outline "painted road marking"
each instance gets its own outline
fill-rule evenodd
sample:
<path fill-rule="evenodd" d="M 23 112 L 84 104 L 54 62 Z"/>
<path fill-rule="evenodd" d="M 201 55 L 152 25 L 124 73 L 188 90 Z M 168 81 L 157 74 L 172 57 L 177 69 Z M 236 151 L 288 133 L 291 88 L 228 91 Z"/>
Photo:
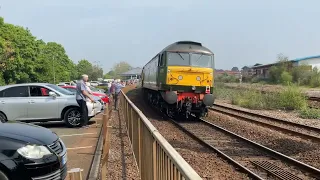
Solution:
<path fill-rule="evenodd" d="M 83 133 L 79 134 L 71 134 L 67 135 L 69 134 L 64 135 L 60 135 L 60 137 L 67 137 L 76 136 L 87 135 L 98 134 L 96 133 Z"/>
<path fill-rule="evenodd" d="M 67 150 L 81 149 L 92 148 L 94 146 L 83 146 L 85 147 L 81 147 L 67 148 Z"/>

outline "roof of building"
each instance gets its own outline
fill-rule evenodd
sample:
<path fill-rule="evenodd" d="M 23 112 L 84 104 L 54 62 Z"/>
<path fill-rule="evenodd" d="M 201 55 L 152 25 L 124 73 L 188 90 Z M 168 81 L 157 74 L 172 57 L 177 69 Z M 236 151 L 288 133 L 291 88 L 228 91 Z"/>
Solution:
<path fill-rule="evenodd" d="M 318 58 L 320 58 L 320 55 L 315 55 L 317 56 L 310 56 L 301 58 L 297 58 L 292 60 L 289 60 L 289 62 L 297 62 L 305 60 L 313 59 Z M 272 65 L 278 64 L 277 62 L 275 63 L 267 64 L 256 66 L 251 66 L 250 68 L 254 69 L 256 68 L 260 68 L 274 66 Z"/>
<path fill-rule="evenodd" d="M 312 59 L 316 58 L 320 58 L 320 55 L 316 55 L 316 56 L 302 57 L 304 58 L 297 58 L 290 61 L 292 61 L 296 62 L 304 60 Z"/>
<path fill-rule="evenodd" d="M 137 75 L 141 75 L 142 69 L 143 68 L 136 67 L 138 68 L 134 68 L 128 71 L 121 74 L 119 75 L 124 76 Z"/>

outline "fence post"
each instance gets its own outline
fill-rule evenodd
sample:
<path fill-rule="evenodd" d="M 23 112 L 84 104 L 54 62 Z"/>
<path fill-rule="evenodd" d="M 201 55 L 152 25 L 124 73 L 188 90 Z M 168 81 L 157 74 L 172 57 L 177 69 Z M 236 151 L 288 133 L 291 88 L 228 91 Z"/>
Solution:
<path fill-rule="evenodd" d="M 103 153 L 102 159 L 101 170 L 100 179 L 102 180 L 106 178 L 107 172 L 107 164 L 109 152 L 110 146 L 110 142 L 109 119 L 111 118 L 112 108 L 112 104 L 111 103 L 106 106 L 103 116 L 103 148 L 102 155 Z M 111 107 L 109 107 L 110 105 Z"/>
<path fill-rule="evenodd" d="M 79 168 L 73 168 L 75 169 L 70 169 L 72 170 L 68 171 L 69 180 L 82 180 L 82 173 L 81 173 L 83 170 Z"/>

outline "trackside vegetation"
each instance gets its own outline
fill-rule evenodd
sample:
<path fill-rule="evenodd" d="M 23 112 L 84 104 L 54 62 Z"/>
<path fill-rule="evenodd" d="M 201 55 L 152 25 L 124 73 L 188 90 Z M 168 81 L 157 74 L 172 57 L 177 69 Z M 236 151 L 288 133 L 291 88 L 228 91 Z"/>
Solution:
<path fill-rule="evenodd" d="M 283 91 L 270 93 L 264 93 L 260 91 L 253 89 L 234 89 L 226 87 L 223 83 L 215 83 L 214 94 L 217 99 L 229 100 L 232 104 L 251 109 L 255 109 L 276 110 L 276 109 L 288 111 L 298 111 L 301 118 L 315 119 L 320 118 L 320 111 L 317 109 L 312 109 L 308 107 L 308 103 L 306 98 L 298 86 L 294 85 L 287 85 Z"/>

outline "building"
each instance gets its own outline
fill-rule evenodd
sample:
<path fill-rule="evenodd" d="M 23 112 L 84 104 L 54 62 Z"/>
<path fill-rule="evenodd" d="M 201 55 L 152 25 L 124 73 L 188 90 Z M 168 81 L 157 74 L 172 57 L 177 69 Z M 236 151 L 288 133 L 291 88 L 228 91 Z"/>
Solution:
<path fill-rule="evenodd" d="M 316 55 L 318 56 L 311 56 L 302 58 L 298 58 L 293 60 L 290 61 L 292 61 L 294 66 L 304 65 L 308 65 L 312 66 L 312 68 L 318 67 L 316 68 L 320 69 L 320 55 Z"/>
<path fill-rule="evenodd" d="M 141 78 L 142 68 L 141 68 L 137 67 L 139 68 L 134 68 L 124 73 L 120 74 L 120 76 L 121 76 L 123 80 L 134 79 L 139 79 Z"/>
<path fill-rule="evenodd" d="M 217 69 L 214 71 L 214 75 L 217 76 L 225 74 L 232 76 L 234 76 L 238 78 L 239 78 L 241 73 L 239 72 L 241 71 L 235 71 L 225 70 Z"/>
<path fill-rule="evenodd" d="M 290 69 L 293 67 L 302 65 L 306 65 L 310 66 L 310 69 L 312 69 L 316 67 L 320 70 L 320 55 L 316 56 L 313 56 L 301 58 L 298 58 L 288 61 L 288 67 L 286 68 Z M 253 70 L 250 70 L 253 72 L 252 75 L 256 76 L 263 79 L 269 78 L 269 72 L 271 67 L 276 65 L 279 63 L 273 63 L 271 64 L 261 65 L 249 67 Z"/>

